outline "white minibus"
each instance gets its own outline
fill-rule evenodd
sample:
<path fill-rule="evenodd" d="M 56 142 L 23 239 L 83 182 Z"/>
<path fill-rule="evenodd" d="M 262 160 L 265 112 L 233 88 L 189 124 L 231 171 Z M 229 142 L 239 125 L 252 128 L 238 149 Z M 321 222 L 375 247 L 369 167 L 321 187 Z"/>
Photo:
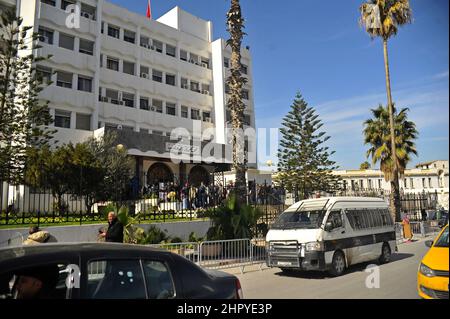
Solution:
<path fill-rule="evenodd" d="M 271 226 L 266 236 L 267 254 L 266 264 L 270 267 L 277 267 L 286 272 L 294 269 L 328 271 L 334 276 L 342 275 L 347 267 L 354 264 L 376 260 L 383 264 L 390 261 L 391 253 L 397 250 L 396 243 L 395 226 L 390 213 L 388 205 L 383 199 L 377 198 L 355 197 L 329 197 L 325 198 L 304 200 L 294 204 L 281 214 Z"/>

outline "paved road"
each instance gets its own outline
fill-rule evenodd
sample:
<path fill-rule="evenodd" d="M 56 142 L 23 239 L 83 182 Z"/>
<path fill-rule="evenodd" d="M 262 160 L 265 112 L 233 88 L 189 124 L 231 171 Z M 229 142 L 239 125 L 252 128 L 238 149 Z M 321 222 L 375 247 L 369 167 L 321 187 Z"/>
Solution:
<path fill-rule="evenodd" d="M 312 299 L 355 298 L 414 299 L 418 298 L 416 290 L 416 280 L 418 265 L 428 249 L 425 245 L 423 240 L 399 245 L 399 251 L 392 255 L 392 262 L 380 266 L 380 288 L 367 289 L 365 284 L 368 273 L 364 271 L 369 263 L 363 264 L 350 267 L 345 275 L 335 278 L 330 277 L 325 273 L 319 273 L 301 272 L 290 275 L 285 275 L 277 268 L 264 269 L 263 271 L 254 271 L 238 274 L 244 293 L 244 298 L 261 299 L 279 299 L 295 299 L 308 298 Z"/>

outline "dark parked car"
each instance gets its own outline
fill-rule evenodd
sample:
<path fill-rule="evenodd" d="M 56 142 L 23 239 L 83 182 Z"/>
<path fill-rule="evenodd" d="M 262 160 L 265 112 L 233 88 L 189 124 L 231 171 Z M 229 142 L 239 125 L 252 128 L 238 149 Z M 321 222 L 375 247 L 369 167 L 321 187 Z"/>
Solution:
<path fill-rule="evenodd" d="M 58 299 L 62 298 L 81 299 L 237 299 L 242 298 L 242 291 L 238 277 L 219 271 L 205 270 L 183 257 L 167 251 L 144 246 L 107 243 L 91 243 L 87 244 L 47 244 L 0 249 L 0 298 L 29 298 Z"/>

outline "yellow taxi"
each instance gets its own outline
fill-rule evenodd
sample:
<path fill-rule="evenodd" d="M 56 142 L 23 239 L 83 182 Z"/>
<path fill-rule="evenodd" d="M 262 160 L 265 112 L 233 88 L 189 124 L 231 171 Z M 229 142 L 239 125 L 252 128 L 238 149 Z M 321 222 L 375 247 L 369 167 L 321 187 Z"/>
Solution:
<path fill-rule="evenodd" d="M 417 287 L 419 296 L 425 299 L 449 299 L 449 225 L 447 224 L 438 235 L 434 241 L 427 241 L 425 243 L 430 249 L 422 260 L 418 272 Z"/>

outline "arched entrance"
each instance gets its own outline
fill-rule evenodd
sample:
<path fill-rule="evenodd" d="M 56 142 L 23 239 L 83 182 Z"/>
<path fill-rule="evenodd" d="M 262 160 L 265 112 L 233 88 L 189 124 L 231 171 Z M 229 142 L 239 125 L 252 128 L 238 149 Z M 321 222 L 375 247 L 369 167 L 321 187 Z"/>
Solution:
<path fill-rule="evenodd" d="M 147 184 L 149 185 L 153 185 L 159 183 L 167 183 L 172 182 L 174 181 L 174 177 L 172 172 L 170 168 L 165 164 L 161 163 L 155 163 L 148 169 L 147 176 Z"/>
<path fill-rule="evenodd" d="M 204 167 L 200 166 L 194 166 L 190 171 L 188 180 L 190 185 L 193 185 L 197 187 L 198 187 L 203 181 L 204 185 L 208 185 L 210 181 L 210 175 L 209 173 Z"/>

